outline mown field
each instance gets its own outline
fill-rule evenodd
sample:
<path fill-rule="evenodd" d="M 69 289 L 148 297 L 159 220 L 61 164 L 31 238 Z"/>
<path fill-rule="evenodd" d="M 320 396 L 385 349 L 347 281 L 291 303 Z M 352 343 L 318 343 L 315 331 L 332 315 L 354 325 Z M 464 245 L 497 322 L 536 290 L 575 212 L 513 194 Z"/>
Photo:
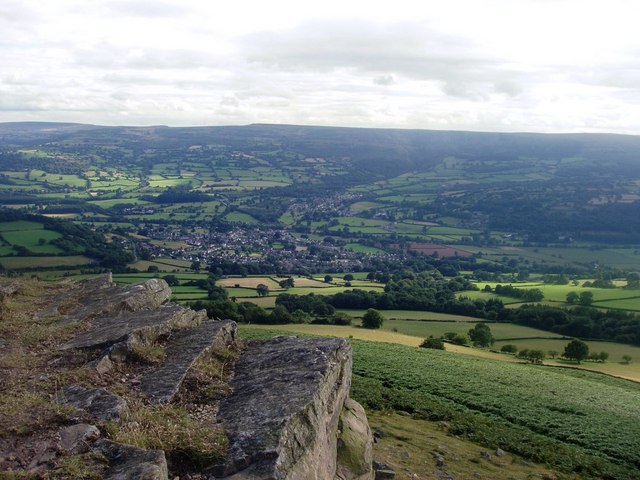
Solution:
<path fill-rule="evenodd" d="M 423 321 L 417 320 L 389 320 L 384 322 L 382 328 L 383 330 L 396 332 L 418 337 L 425 338 L 431 335 L 438 337 L 443 335 L 448 332 L 452 332 L 460 334 L 466 334 L 473 327 L 474 323 L 468 322 Z M 489 325 L 493 335 L 496 340 L 510 339 L 535 338 L 539 337 L 548 338 L 560 338 L 560 336 L 551 332 L 536 329 L 524 326 L 508 323 L 490 323 Z"/>
<path fill-rule="evenodd" d="M 353 339 L 354 362 L 352 396 L 372 411 L 389 409 L 407 412 L 419 418 L 444 421 L 449 434 L 464 437 L 490 448 L 499 448 L 548 465 L 581 478 L 636 479 L 640 466 L 640 384 L 599 374 L 571 369 L 559 369 L 507 362 L 399 345 L 370 342 Z M 242 326 L 241 333 L 245 336 L 266 338 L 275 331 Z"/>

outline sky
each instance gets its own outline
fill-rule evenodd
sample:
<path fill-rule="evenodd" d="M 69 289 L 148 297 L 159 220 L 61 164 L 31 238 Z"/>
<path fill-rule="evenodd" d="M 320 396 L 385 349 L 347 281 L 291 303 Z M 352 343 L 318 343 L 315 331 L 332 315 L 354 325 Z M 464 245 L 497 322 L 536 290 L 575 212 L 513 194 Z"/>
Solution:
<path fill-rule="evenodd" d="M 636 0 L 378 0 L 268 1 L 226 0 L 1 0 L 0 5 L 0 121 L 63 121 L 109 125 L 238 125 L 264 123 L 453 130 L 494 131 L 640 133 L 640 2 Z"/>

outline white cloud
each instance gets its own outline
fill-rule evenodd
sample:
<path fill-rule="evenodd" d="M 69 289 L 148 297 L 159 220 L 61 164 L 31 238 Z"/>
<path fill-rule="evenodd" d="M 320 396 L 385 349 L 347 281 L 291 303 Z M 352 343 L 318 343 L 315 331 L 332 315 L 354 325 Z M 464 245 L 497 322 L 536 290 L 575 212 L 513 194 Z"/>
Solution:
<path fill-rule="evenodd" d="M 633 0 L 516 0 L 458 0 L 425 2 L 327 1 L 314 5 L 292 0 L 216 2 L 193 0 L 57 0 L 53 2 L 4 0 L 0 6 L 0 121 L 29 120 L 58 120 L 112 124 L 222 124 L 260 122 L 389 127 L 545 131 L 607 131 L 640 134 L 640 46 L 635 23 L 640 16 L 640 3 Z"/>

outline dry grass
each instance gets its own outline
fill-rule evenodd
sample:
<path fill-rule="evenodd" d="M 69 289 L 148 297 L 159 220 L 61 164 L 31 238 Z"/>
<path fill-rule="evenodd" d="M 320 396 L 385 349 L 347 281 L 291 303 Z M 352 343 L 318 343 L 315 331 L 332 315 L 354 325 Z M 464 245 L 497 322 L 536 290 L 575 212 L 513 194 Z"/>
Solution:
<path fill-rule="evenodd" d="M 239 277 L 232 277 L 230 278 L 225 278 L 217 281 L 216 284 L 223 287 L 234 287 L 237 285 L 244 288 L 251 288 L 255 289 L 259 284 L 263 284 L 268 286 L 270 290 L 276 290 L 280 288 L 278 284 L 269 277 L 247 277 L 243 278 Z"/>
<path fill-rule="evenodd" d="M 112 434 L 112 439 L 118 442 L 134 445 L 143 448 L 164 450 L 169 462 L 175 464 L 187 458 L 194 466 L 205 467 L 221 461 L 226 453 L 228 441 L 221 428 L 215 424 L 215 416 L 207 418 L 203 415 L 188 411 L 185 407 L 177 405 L 150 406 L 140 401 L 129 399 L 129 408 L 130 412 L 124 419 L 123 424 Z"/>
<path fill-rule="evenodd" d="M 63 457 L 59 459 L 56 469 L 47 477 L 52 479 L 77 480 L 98 480 L 104 478 L 104 474 L 107 467 L 107 462 L 103 455 L 92 453 L 86 453 Z"/>
<path fill-rule="evenodd" d="M 135 359 L 144 363 L 153 364 L 157 364 L 163 361 L 166 356 L 166 351 L 165 346 L 157 342 L 146 343 L 140 342 L 135 342 L 132 347 L 132 353 Z"/>

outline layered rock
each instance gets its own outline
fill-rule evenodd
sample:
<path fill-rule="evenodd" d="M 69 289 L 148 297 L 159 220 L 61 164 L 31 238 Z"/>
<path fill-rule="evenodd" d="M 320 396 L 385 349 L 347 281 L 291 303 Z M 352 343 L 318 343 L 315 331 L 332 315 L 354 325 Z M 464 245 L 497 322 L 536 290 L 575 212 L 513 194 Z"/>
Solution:
<path fill-rule="evenodd" d="M 189 372 L 204 354 L 236 347 L 237 325 L 230 320 L 216 321 L 208 319 L 204 311 L 198 312 L 166 301 L 171 291 L 163 280 L 153 279 L 139 285 L 117 287 L 108 274 L 86 281 L 64 283 L 45 299 L 37 315 L 41 317 L 54 315 L 62 323 L 78 323 L 76 336 L 61 347 L 61 358 L 75 358 L 98 371 L 89 382 L 62 386 L 55 395 L 56 401 L 82 410 L 76 421 L 91 422 L 65 426 L 58 430 L 59 447 L 46 449 L 31 462 L 38 468 L 45 468 L 58 454 L 73 455 L 91 451 L 107 458 L 104 479 L 168 479 L 168 469 L 164 451 L 147 450 L 101 438 L 98 428 L 106 422 L 116 425 L 129 411 L 126 398 L 146 398 L 152 405 L 173 402 Z M 352 361 L 351 347 L 345 339 L 277 337 L 270 340 L 250 342 L 237 361 L 230 386 L 233 393 L 218 404 L 215 396 L 198 405 L 198 392 L 179 397 L 179 407 L 193 413 L 201 423 L 217 429 L 216 416 L 229 438 L 228 455 L 223 463 L 205 468 L 202 474 L 230 480 L 372 480 L 372 437 L 363 408 L 349 398 Z M 159 364 L 151 364 L 145 352 L 161 350 L 165 359 Z M 197 383 L 203 371 L 196 371 L 190 379 Z M 16 292 L 5 288 L 0 294 L 9 297 Z M 116 383 L 120 396 L 109 391 Z M 132 362 L 136 364 L 115 366 L 117 362 Z M 92 380 L 101 387 L 89 386 Z"/>
<path fill-rule="evenodd" d="M 125 400 L 119 396 L 109 392 L 104 389 L 96 389 L 86 388 L 75 384 L 71 384 L 61 389 L 56 395 L 57 402 L 63 404 L 68 404 L 85 411 L 92 417 L 97 420 L 118 420 L 127 410 L 127 406 Z"/>
<path fill-rule="evenodd" d="M 134 312 L 122 311 L 112 314 L 99 316 L 93 319 L 90 327 L 84 332 L 63 346 L 64 349 L 81 348 L 101 348 L 124 342 L 130 350 L 137 343 L 150 343 L 162 335 L 166 335 L 174 330 L 197 327 L 206 317 L 206 311 L 196 312 L 190 309 L 174 304 L 168 304 L 151 309 Z"/>
<path fill-rule="evenodd" d="M 304 339 L 293 337 L 276 337 L 270 340 L 250 343 L 236 366 L 236 374 L 231 384 L 234 394 L 223 401 L 220 408 L 220 417 L 230 441 L 229 454 L 222 473 L 230 480 L 259 480 L 278 479 L 332 480 L 336 477 L 338 427 L 341 412 L 349 394 L 352 360 L 350 345 L 343 339 Z M 353 476 L 344 478 L 373 478 L 370 458 L 361 461 L 368 464 L 368 471 L 357 477 Z M 369 438 L 361 440 L 363 444 L 372 443 L 371 433 L 367 430 Z"/>
<path fill-rule="evenodd" d="M 121 287 L 112 282 L 111 274 L 105 274 L 83 282 L 74 282 L 67 284 L 64 294 L 53 297 L 45 309 L 40 312 L 39 316 L 64 315 L 63 322 L 70 323 L 86 320 L 103 315 L 113 315 L 123 311 L 134 312 L 146 309 L 155 309 L 168 300 L 171 295 L 171 290 L 165 281 L 161 279 L 150 279 L 140 284 Z"/>

